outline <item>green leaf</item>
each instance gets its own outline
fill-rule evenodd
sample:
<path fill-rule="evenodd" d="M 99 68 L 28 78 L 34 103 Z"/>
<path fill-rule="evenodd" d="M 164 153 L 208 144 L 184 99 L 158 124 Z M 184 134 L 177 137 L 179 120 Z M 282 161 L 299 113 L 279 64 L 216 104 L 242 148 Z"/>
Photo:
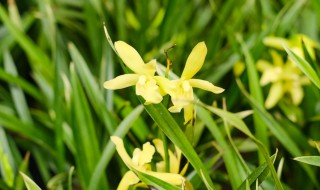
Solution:
<path fill-rule="evenodd" d="M 260 184 L 265 180 L 268 175 L 270 170 L 267 162 L 265 162 L 262 164 L 254 170 L 252 172 L 243 182 L 238 189 L 239 190 L 243 189 L 247 189 L 246 187 L 248 182 L 249 187 L 250 186 L 253 186 L 251 185 L 255 183 L 254 182 L 258 180 L 259 185 Z M 275 160 L 277 155 L 277 151 L 275 154 L 270 157 L 271 161 L 274 163 Z"/>
<path fill-rule="evenodd" d="M 110 141 L 109 141 L 103 150 L 102 155 L 96 165 L 92 176 L 91 177 L 88 188 L 89 190 L 93 190 L 97 189 L 97 185 L 102 175 L 105 170 L 106 166 L 108 165 L 116 150 L 114 145 L 115 144 Z M 123 138 L 128 132 L 132 125 L 135 121 L 139 117 L 143 110 L 143 106 L 140 105 L 133 110 L 119 125 L 113 135 Z"/>
<path fill-rule="evenodd" d="M 270 113 L 269 113 L 259 104 L 250 96 L 243 86 L 240 80 L 237 80 L 237 83 L 241 91 L 249 102 L 251 106 L 255 109 L 267 126 L 272 133 L 288 151 L 289 152 L 294 156 L 298 156 L 302 154 L 302 152 L 299 148 L 296 143 L 288 134 L 278 122 L 274 119 Z M 308 175 L 315 185 L 316 184 L 317 184 L 314 174 L 314 173 L 311 169 L 311 168 L 303 166 L 303 167 Z"/>
<path fill-rule="evenodd" d="M 26 99 L 23 92 L 20 87 L 14 86 L 15 85 L 10 85 L 10 89 L 12 97 L 13 100 L 18 114 L 22 121 L 25 122 L 32 124 L 34 124 L 33 123 Z M 11 54 L 6 50 L 4 50 L 4 64 L 6 72 L 16 76 L 18 75 L 17 69 L 12 58 Z"/>
<path fill-rule="evenodd" d="M 41 190 L 41 188 L 31 179 L 26 175 L 24 173 L 20 172 L 20 175 L 22 175 L 26 186 L 28 190 Z"/>
<path fill-rule="evenodd" d="M 33 65 L 32 65 L 35 70 L 48 81 L 52 81 L 53 77 L 53 73 L 51 72 L 52 66 L 51 62 L 49 58 L 42 49 L 37 46 L 27 35 L 22 32 L 20 28 L 16 26 L 13 22 L 8 16 L 3 6 L 1 4 L 0 6 L 0 17 L 3 22 L 7 27 L 12 35 L 16 38 L 17 41 L 21 46 L 27 54 L 31 60 L 34 60 Z"/>
<path fill-rule="evenodd" d="M 207 171 L 198 155 L 195 151 L 191 144 L 189 142 L 180 128 L 180 127 L 172 116 L 164 106 L 162 103 L 158 104 L 144 105 L 146 110 L 158 126 L 175 145 L 179 148 L 189 161 L 200 176 L 203 174 L 203 180 L 207 182 L 210 187 L 210 188 L 214 189 L 213 183 Z M 143 102 L 142 98 L 139 98 L 141 102 Z"/>
<path fill-rule="evenodd" d="M 294 160 L 304 163 L 311 165 L 317 166 L 320 167 L 320 156 L 304 156 L 300 157 L 295 157 Z"/>
<path fill-rule="evenodd" d="M 245 59 L 245 61 L 247 69 L 248 80 L 251 96 L 261 105 L 263 105 L 263 96 L 261 86 L 259 82 L 258 72 L 253 58 L 247 46 L 240 35 L 237 35 L 238 41 L 240 42 L 241 46 Z M 269 151 L 269 146 L 270 148 L 268 136 L 267 127 L 260 116 L 254 112 L 253 118 L 254 120 L 255 132 L 258 139 L 267 147 L 267 151 Z M 263 160 L 263 155 L 259 150 L 259 160 L 261 164 Z"/>
<path fill-rule="evenodd" d="M 249 137 L 251 137 L 252 139 L 253 135 L 252 134 L 245 124 L 238 115 L 230 113 L 230 112 L 222 110 L 222 109 L 215 108 L 211 106 L 205 106 L 208 110 L 222 118 L 241 131 Z"/>
<path fill-rule="evenodd" d="M 135 168 L 131 168 L 132 171 L 138 176 L 140 180 L 147 184 L 149 187 L 153 187 L 157 189 L 158 190 L 179 190 L 182 189 L 178 187 L 168 183 L 164 181 L 152 176 L 145 173 L 139 172 L 140 171 L 133 169 Z"/>
<path fill-rule="evenodd" d="M 111 114 L 107 109 L 105 105 L 105 102 L 103 98 L 103 94 L 99 88 L 99 86 L 103 86 L 102 85 L 98 85 L 89 69 L 88 65 L 74 44 L 70 43 L 69 46 L 69 51 L 75 65 L 75 67 L 86 91 L 88 93 L 88 97 L 94 108 L 96 113 L 104 124 L 109 134 L 113 133 L 117 123 L 114 118 Z"/>
<path fill-rule="evenodd" d="M 1 169 L 1 173 L 5 181 L 8 186 L 13 187 L 14 179 L 14 173 L 13 168 L 10 163 L 9 158 L 9 156 L 4 152 L 2 147 L 0 145 L 0 157 Z"/>
<path fill-rule="evenodd" d="M 13 75 L 8 73 L 1 68 L 0 69 L 0 79 L 1 79 L 10 84 L 12 84 L 16 85 L 20 87 L 28 94 L 37 100 L 37 101 L 42 102 L 45 100 L 42 95 L 40 91 L 39 93 L 39 90 L 27 81 L 22 78 L 18 76 Z"/>
<path fill-rule="evenodd" d="M 196 106 L 196 111 L 197 115 L 206 125 L 210 132 L 217 142 L 223 151 L 223 157 L 230 180 L 231 184 L 234 189 L 238 187 L 241 183 L 242 182 L 242 178 L 244 178 L 246 173 L 243 167 L 238 167 L 238 161 L 236 156 L 233 150 L 228 142 L 227 142 L 222 134 L 223 134 L 211 116 L 209 111 L 200 106 Z"/>
<path fill-rule="evenodd" d="M 70 71 L 71 73 L 72 95 L 72 117 L 73 115 L 72 123 L 74 138 L 75 139 L 76 155 L 75 157 L 77 165 L 79 175 L 83 186 L 86 187 L 89 185 L 89 181 L 92 174 L 97 161 L 99 160 L 100 154 L 94 121 L 91 114 L 88 101 L 86 97 L 83 89 L 77 76 L 75 72 L 74 65 L 71 65 Z M 99 187 L 104 189 L 106 188 L 105 184 L 101 183 Z M 105 180 L 100 182 L 106 182 Z"/>
<path fill-rule="evenodd" d="M 52 135 L 42 128 L 32 126 L 23 122 L 18 118 L 12 115 L 2 108 L 0 110 L 0 124 L 2 124 L 4 128 L 18 133 L 23 136 L 26 137 L 34 142 L 35 142 L 44 148 L 49 152 L 54 155 L 54 150 L 52 149 L 52 145 L 53 139 Z"/>
<path fill-rule="evenodd" d="M 320 80 L 318 75 L 314 69 L 312 67 L 307 61 L 296 54 L 290 49 L 285 45 L 283 45 L 284 49 L 285 49 L 289 56 L 293 61 L 293 62 L 297 64 L 297 65 L 308 78 L 320 89 Z"/>
<path fill-rule="evenodd" d="M 74 170 L 74 166 L 73 166 L 69 169 L 68 178 L 68 190 L 72 190 L 72 177 Z"/>

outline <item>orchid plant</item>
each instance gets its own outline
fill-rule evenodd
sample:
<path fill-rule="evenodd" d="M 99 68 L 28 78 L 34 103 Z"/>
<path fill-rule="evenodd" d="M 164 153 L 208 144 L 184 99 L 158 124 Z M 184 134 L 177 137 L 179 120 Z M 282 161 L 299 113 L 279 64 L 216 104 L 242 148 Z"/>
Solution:
<path fill-rule="evenodd" d="M 217 94 L 222 93 L 224 89 L 216 86 L 209 82 L 201 79 L 193 79 L 193 76 L 202 68 L 207 52 L 207 48 L 204 42 L 198 43 L 193 49 L 188 58 L 184 70 L 179 80 L 170 80 L 162 76 L 155 76 L 156 68 L 156 60 L 152 60 L 146 64 L 144 62 L 138 52 L 132 47 L 126 43 L 118 40 L 115 44 L 115 48 L 125 65 L 132 70 L 135 74 L 125 74 L 117 77 L 104 83 L 104 87 L 111 90 L 124 88 L 135 85 L 136 87 L 136 94 L 142 96 L 145 100 L 145 104 L 157 104 L 161 102 L 164 95 L 169 94 L 173 105 L 168 110 L 173 113 L 179 112 L 184 109 L 185 124 L 193 117 L 193 102 L 194 100 L 193 87 L 202 89 Z"/>
<path fill-rule="evenodd" d="M 273 62 L 271 63 L 262 59 L 257 62 L 257 69 L 262 72 L 262 76 L 260 82 L 262 86 L 272 83 L 270 90 L 265 103 L 266 108 L 269 109 L 275 106 L 283 96 L 284 98 L 287 93 L 290 98 L 293 105 L 299 105 L 303 98 L 304 94 L 303 90 L 303 86 L 310 84 L 310 81 L 292 61 L 289 57 L 285 63 L 280 54 L 276 50 L 271 50 L 270 52 Z M 288 47 L 295 53 L 299 56 L 304 58 L 306 57 L 304 53 L 302 42 L 305 46 L 312 59 L 315 59 L 315 48 L 317 48 L 317 44 L 311 39 L 305 35 L 301 34 L 297 34 L 288 39 L 277 37 L 272 36 L 266 37 L 263 41 L 266 46 L 274 48 L 280 50 L 284 50 L 284 46 Z"/>
<path fill-rule="evenodd" d="M 119 184 L 117 190 L 127 190 L 131 185 L 135 185 L 137 187 L 148 187 L 147 185 L 140 181 L 139 177 L 135 173 L 134 171 L 138 171 L 155 177 L 173 185 L 179 185 L 183 187 L 187 190 L 191 190 L 194 188 L 192 186 L 183 176 L 186 171 L 188 164 L 179 172 L 180 163 L 181 159 L 181 152 L 176 146 L 176 155 L 169 149 L 170 167 L 169 172 L 165 172 L 165 161 L 160 161 L 156 163 L 156 171 L 152 171 L 151 162 L 155 152 L 157 151 L 161 156 L 164 160 L 164 147 L 163 142 L 159 139 L 153 139 L 154 146 L 148 142 L 144 144 L 142 150 L 138 148 L 134 149 L 132 158 L 131 159 L 124 147 L 123 141 L 119 137 L 113 136 L 111 138 L 112 142 L 116 145 L 116 149 L 119 155 L 124 162 L 129 168 L 130 170 L 126 172 Z"/>
<path fill-rule="evenodd" d="M 273 64 L 264 60 L 259 60 L 257 63 L 257 69 L 262 72 L 262 76 L 260 82 L 261 85 L 264 86 L 272 82 L 265 104 L 266 108 L 269 109 L 275 106 L 279 101 L 283 97 L 288 94 L 294 106 L 295 105 L 299 105 L 303 98 L 304 93 L 303 90 L 303 86 L 310 84 L 309 79 L 305 76 L 303 74 L 297 66 L 289 60 L 286 62 L 284 62 L 282 57 L 275 51 L 270 52 L 273 60 Z"/>

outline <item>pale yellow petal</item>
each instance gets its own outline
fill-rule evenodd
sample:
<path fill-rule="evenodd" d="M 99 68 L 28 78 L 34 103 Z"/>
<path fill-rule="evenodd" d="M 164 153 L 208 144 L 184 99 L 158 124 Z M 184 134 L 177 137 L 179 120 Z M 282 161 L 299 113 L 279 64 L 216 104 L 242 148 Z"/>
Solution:
<path fill-rule="evenodd" d="M 275 106 L 282 97 L 283 95 L 283 86 L 281 82 L 275 82 L 277 83 L 273 83 L 271 87 L 267 98 L 265 103 L 265 107 L 268 109 L 269 109 Z"/>
<path fill-rule="evenodd" d="M 277 82 L 275 81 L 279 80 L 280 74 L 281 76 L 281 70 L 282 72 L 281 68 L 271 68 L 273 69 L 268 69 L 264 71 L 262 75 L 260 80 L 260 84 L 263 86 L 271 82 Z"/>
<path fill-rule="evenodd" d="M 135 148 L 133 152 L 132 159 L 132 161 L 135 166 L 139 166 L 139 158 L 141 154 L 142 150 L 141 152 L 141 149 L 137 148 Z"/>
<path fill-rule="evenodd" d="M 261 72 L 263 72 L 268 69 L 271 69 L 273 67 L 272 64 L 271 64 L 268 62 L 264 60 L 258 60 L 257 64 L 256 65 L 257 69 Z"/>
<path fill-rule="evenodd" d="M 119 155 L 123 161 L 129 168 L 133 166 L 133 165 L 132 161 L 130 157 L 126 151 L 124 147 L 124 145 L 122 139 L 116 136 L 111 136 L 111 141 L 115 144 L 116 148 L 117 151 Z"/>
<path fill-rule="evenodd" d="M 139 69 L 144 66 L 144 62 L 140 55 L 139 54 L 133 47 L 126 43 L 122 41 L 118 41 L 116 42 L 115 43 L 115 48 L 117 51 L 120 57 L 123 61 L 125 65 L 129 67 L 130 69 L 136 73 L 139 73 Z"/>
<path fill-rule="evenodd" d="M 243 62 L 239 61 L 238 61 L 234 64 L 233 68 L 233 72 L 236 77 L 238 77 L 242 74 L 245 69 L 245 64 Z"/>
<path fill-rule="evenodd" d="M 298 47 L 292 47 L 291 50 L 300 57 L 303 58 L 305 58 L 303 49 L 297 46 Z M 290 56 L 290 60 L 294 61 L 291 59 L 291 58 Z"/>
<path fill-rule="evenodd" d="M 139 159 L 139 165 L 143 165 L 147 163 L 150 163 L 155 152 L 155 147 L 150 144 L 150 142 L 146 142 L 148 143 L 144 143 L 143 146 L 142 152 Z"/>
<path fill-rule="evenodd" d="M 150 163 L 152 159 L 154 152 L 155 154 L 155 150 L 154 146 L 151 145 L 150 142 L 146 142 L 148 143 L 144 143 L 142 150 L 138 148 L 135 149 L 133 153 L 132 162 L 137 166 L 141 167 L 148 163 Z"/>
<path fill-rule="evenodd" d="M 172 152 L 171 150 L 168 150 L 170 167 L 170 173 L 178 173 L 179 171 L 179 166 L 180 164 L 177 158 Z M 164 147 L 163 142 L 159 139 L 154 139 L 153 142 L 156 148 L 157 152 L 161 155 L 162 159 L 165 159 Z"/>
<path fill-rule="evenodd" d="M 307 85 L 311 84 L 310 79 L 308 77 L 304 76 L 301 77 L 299 83 L 300 81 L 300 85 Z"/>
<path fill-rule="evenodd" d="M 222 93 L 224 90 L 223 88 L 219 87 L 218 87 L 207 81 L 198 79 L 190 79 L 189 82 L 192 87 L 199 88 L 204 90 L 209 91 L 216 94 Z"/>
<path fill-rule="evenodd" d="M 175 106 L 171 106 L 168 110 L 172 113 L 176 113 L 181 112 L 182 108 L 183 110 L 183 105 L 173 105 Z"/>
<path fill-rule="evenodd" d="M 174 89 L 174 86 L 170 80 L 164 77 L 160 76 L 156 76 L 153 78 L 157 81 L 156 82 L 162 91 L 166 94 L 168 94 L 172 92 L 172 89 Z M 163 93 L 162 95 L 164 95 Z"/>
<path fill-rule="evenodd" d="M 151 76 L 155 76 L 154 75 L 156 71 L 156 65 L 157 63 L 155 59 L 154 59 L 150 61 L 144 65 L 143 70 L 144 71 L 139 71 L 143 74 L 146 74 Z"/>
<path fill-rule="evenodd" d="M 104 85 L 104 88 L 113 90 L 118 89 L 120 89 L 135 85 L 137 82 L 139 78 L 139 75 L 135 74 L 123 74 L 125 75 L 121 75 L 111 80 L 104 82 L 103 87 Z"/>
<path fill-rule="evenodd" d="M 275 48 L 281 50 L 283 50 L 283 44 L 288 46 L 289 43 L 288 40 L 284 39 L 285 38 L 275 37 L 270 37 L 272 36 L 264 38 L 263 43 L 267 46 Z"/>
<path fill-rule="evenodd" d="M 165 172 L 166 170 L 166 166 L 165 161 L 160 161 L 156 163 L 157 172 Z"/>
<path fill-rule="evenodd" d="M 173 106 L 169 108 L 169 111 L 172 112 L 180 112 L 183 107 L 188 105 L 193 102 L 194 98 L 193 93 L 193 89 L 189 82 L 189 80 L 184 80 L 178 79 L 180 80 L 175 80 L 170 82 L 172 86 L 173 87 L 171 92 L 169 92 L 170 97 L 171 95 L 171 100 L 173 104 Z"/>
<path fill-rule="evenodd" d="M 139 54 L 133 47 L 122 41 L 118 41 L 116 42 L 115 43 L 115 48 L 117 51 L 120 57 L 123 61 L 126 66 L 128 67 L 134 72 L 138 74 L 141 74 L 154 75 L 154 74 L 156 70 L 155 64 L 155 60 L 153 60 L 147 64 L 145 64 L 143 60 Z"/>
<path fill-rule="evenodd" d="M 187 60 L 186 63 L 185 67 L 181 76 L 181 78 L 187 79 L 191 79 L 202 67 L 207 53 L 207 48 L 204 42 L 200 42 L 194 47 Z"/>
<path fill-rule="evenodd" d="M 159 85 L 158 87 L 157 82 L 153 77 L 142 75 L 141 75 L 136 85 L 136 93 L 137 95 L 141 95 L 145 100 L 146 101 L 145 104 L 157 104 L 161 102 L 163 98 L 160 92 Z"/>
<path fill-rule="evenodd" d="M 136 176 L 137 175 L 133 173 L 135 172 L 129 171 L 127 172 L 126 172 L 124 176 L 122 178 L 117 188 L 117 190 L 125 190 L 129 189 L 129 186 L 135 184 L 139 182 L 141 180 Z"/>
<path fill-rule="evenodd" d="M 283 64 L 283 60 L 281 55 L 275 51 L 273 50 L 271 50 L 270 53 L 271 54 L 274 65 L 278 66 L 282 66 Z"/>
<path fill-rule="evenodd" d="M 181 175 L 177 174 L 169 173 L 156 172 L 150 171 L 146 171 L 143 173 L 145 173 L 152 176 L 164 181 L 173 185 L 181 185 L 184 179 Z"/>
<path fill-rule="evenodd" d="M 188 161 L 182 169 L 180 173 L 180 175 L 182 175 L 183 176 L 186 172 L 189 165 L 189 163 Z"/>
<path fill-rule="evenodd" d="M 194 111 L 195 111 L 194 108 L 194 104 L 190 104 L 184 107 L 184 124 L 185 124 L 192 120 L 193 118 L 194 120 L 194 114 L 195 116 Z"/>
<path fill-rule="evenodd" d="M 301 102 L 303 98 L 304 94 L 303 88 L 299 85 L 295 86 L 293 86 L 289 89 L 289 93 L 291 97 L 292 101 L 294 105 L 299 105 Z"/>
<path fill-rule="evenodd" d="M 295 34 L 297 35 L 293 35 L 290 41 L 292 43 L 289 45 L 296 46 L 301 46 L 302 48 L 302 39 L 303 41 L 304 42 L 306 47 L 309 48 L 307 47 L 313 48 L 318 47 L 317 43 L 313 40 L 307 36 L 303 34 Z"/>

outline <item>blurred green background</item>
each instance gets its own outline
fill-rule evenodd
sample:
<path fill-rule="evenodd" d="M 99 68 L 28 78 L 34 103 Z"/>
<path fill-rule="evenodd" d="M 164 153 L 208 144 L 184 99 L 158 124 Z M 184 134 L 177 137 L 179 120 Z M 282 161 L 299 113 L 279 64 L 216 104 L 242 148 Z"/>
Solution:
<path fill-rule="evenodd" d="M 157 130 L 147 113 L 143 112 L 132 87 L 116 91 L 103 90 L 103 82 L 124 73 L 120 60 L 110 46 L 104 32 L 105 25 L 113 41 L 122 40 L 133 46 L 143 57 L 145 61 L 155 58 L 164 65 L 166 58 L 163 50 L 176 44 L 175 48 L 169 51 L 169 57 L 173 64 L 172 69 L 177 75 L 181 74 L 186 60 L 193 47 L 200 41 L 205 41 L 208 51 L 204 66 L 197 75 L 197 78 L 207 80 L 225 89 L 224 95 L 216 95 L 203 91 L 196 91 L 197 96 L 205 103 L 210 104 L 215 100 L 221 108 L 223 96 L 230 113 L 253 109 L 241 93 L 236 83 L 232 68 L 237 61 L 254 63 L 259 59 L 271 59 L 267 49 L 262 41 L 265 36 L 277 36 L 286 38 L 301 32 L 319 43 L 320 1 L 314 0 L 194 0 L 166 0 L 162 1 L 148 0 L 127 1 L 123 0 L 37 0 L 19 1 L 9 0 L 0 2 L 0 144 L 1 171 L 0 189 L 24 189 L 18 170 L 28 174 L 43 189 L 67 189 L 68 185 L 74 189 L 115 189 L 127 168 L 118 157 L 114 156 L 114 149 L 107 146 L 110 137 L 124 119 L 128 119 L 118 133 L 124 136 L 129 150 L 140 146 L 145 142 L 157 136 Z M 319 168 L 303 166 L 291 158 L 301 155 L 318 155 L 313 140 L 320 140 L 320 92 L 313 86 L 305 87 L 305 98 L 299 107 L 278 106 L 267 111 L 292 141 L 283 142 L 280 135 L 264 126 L 259 127 L 251 116 L 244 120 L 249 127 L 265 145 L 272 154 L 278 149 L 277 167 L 280 157 L 284 159 L 281 180 L 288 189 L 315 189 L 320 187 L 310 179 L 319 179 Z M 208 143 L 216 141 L 214 137 L 204 129 L 198 134 L 195 149 L 204 160 L 209 153 Z M 220 189 L 231 189 L 228 175 L 236 175 L 227 172 L 222 162 L 210 174 Z M 257 167 L 262 161 L 255 148 L 250 148 L 251 143 L 246 147 L 238 147 L 248 165 Z M 262 102 L 269 89 L 260 87 L 253 89 L 248 83 L 248 76 L 258 72 L 254 69 L 243 73 L 241 79 L 249 90 L 262 92 Z M 231 134 L 235 140 L 244 141 L 244 135 L 234 130 Z M 287 117 L 291 112 L 298 115 L 300 122 L 292 122 Z M 95 174 L 98 160 L 106 160 L 99 167 L 103 170 Z M 76 166 L 72 180 L 68 180 L 71 166 Z M 264 189 L 274 188 L 270 180 L 265 183 Z M 95 188 L 89 185 L 95 179 L 100 180 Z M 244 39 L 241 47 L 239 38 Z M 245 48 L 249 50 L 248 54 L 244 54 Z M 131 113 L 132 118 L 126 117 Z"/>

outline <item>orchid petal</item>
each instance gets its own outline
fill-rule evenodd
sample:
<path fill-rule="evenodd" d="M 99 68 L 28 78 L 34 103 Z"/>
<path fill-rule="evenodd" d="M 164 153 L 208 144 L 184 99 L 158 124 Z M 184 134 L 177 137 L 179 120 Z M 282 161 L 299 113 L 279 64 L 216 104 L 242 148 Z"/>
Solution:
<path fill-rule="evenodd" d="M 123 74 L 125 75 L 121 75 L 111 80 L 104 82 L 104 88 L 113 90 L 118 89 L 120 89 L 135 85 L 137 82 L 139 78 L 139 75 L 135 74 Z"/>
<path fill-rule="evenodd" d="M 138 95 L 140 95 L 145 99 L 146 103 L 145 101 L 146 106 L 148 104 L 154 103 L 152 104 L 157 104 L 161 102 L 163 98 L 160 92 L 159 86 L 156 84 L 157 82 L 154 78 L 149 76 L 141 75 L 136 85 L 136 94 Z"/>
<path fill-rule="evenodd" d="M 157 172 L 165 172 L 166 170 L 166 165 L 165 161 L 160 161 L 156 163 L 156 166 Z"/>
<path fill-rule="evenodd" d="M 132 159 L 133 163 L 137 165 L 138 166 L 142 166 L 147 163 L 150 163 L 152 159 L 154 152 L 155 154 L 155 150 L 154 146 L 151 145 L 150 142 L 144 143 L 142 151 L 138 148 L 135 149 L 133 153 L 133 157 Z"/>
<path fill-rule="evenodd" d="M 260 80 L 260 84 L 263 86 L 271 82 L 274 82 L 278 80 L 280 76 L 281 72 L 281 68 L 271 68 L 273 69 L 268 69 L 264 71 Z"/>
<path fill-rule="evenodd" d="M 188 161 L 182 169 L 180 173 L 180 175 L 184 176 L 183 175 L 187 172 L 188 165 L 189 167 L 189 163 Z"/>
<path fill-rule="evenodd" d="M 134 167 L 135 167 L 130 157 L 124 147 L 124 145 L 122 139 L 116 136 L 111 136 L 111 141 L 115 144 L 116 148 L 117 151 L 119 155 L 123 161 L 129 168 Z"/>
<path fill-rule="evenodd" d="M 171 88 L 172 88 L 169 92 L 170 97 L 171 95 L 171 100 L 173 104 L 173 106 L 169 108 L 169 111 L 172 112 L 180 112 L 183 107 L 188 105 L 193 102 L 194 98 L 193 93 L 193 89 L 189 82 L 189 80 L 183 80 L 179 79 L 179 80 L 170 81 Z"/>
<path fill-rule="evenodd" d="M 142 68 L 144 66 L 144 62 L 140 55 L 139 54 L 133 47 L 126 43 L 122 41 L 119 41 L 115 42 L 115 48 L 117 51 L 120 57 L 123 61 L 125 65 L 129 67 L 130 69 L 136 73 L 140 73 L 137 71 Z"/>
<path fill-rule="evenodd" d="M 129 171 L 127 172 L 126 172 L 124 176 L 122 178 L 117 188 L 117 190 L 125 190 L 129 189 L 129 186 L 135 184 L 139 182 L 141 180 L 136 176 L 137 175 L 133 173 L 135 172 Z"/>
<path fill-rule="evenodd" d="M 168 79 L 164 77 L 160 76 L 154 76 L 154 80 L 155 79 L 157 84 L 159 85 L 160 89 L 162 91 L 161 95 L 170 94 L 175 87 L 175 85 Z"/>
<path fill-rule="evenodd" d="M 271 54 L 274 65 L 278 66 L 282 66 L 283 64 L 283 60 L 280 54 L 279 55 L 276 51 L 272 50 L 271 52 L 270 50 L 270 54 Z"/>
<path fill-rule="evenodd" d="M 257 69 L 262 72 L 268 69 L 269 69 L 273 68 L 272 64 L 271 64 L 268 62 L 264 60 L 258 60 L 257 64 L 256 65 Z"/>
<path fill-rule="evenodd" d="M 125 65 L 131 69 L 134 73 L 141 74 L 154 75 L 154 74 L 156 70 L 155 63 L 156 62 L 152 60 L 149 64 L 145 64 L 143 60 L 139 54 L 133 47 L 122 41 L 119 41 L 115 42 L 115 48 L 117 51 L 120 57 L 123 61 Z"/>
<path fill-rule="evenodd" d="M 182 105 L 173 105 L 175 106 L 171 106 L 168 110 L 172 113 L 177 113 L 182 112 L 180 111 L 184 108 L 183 107 Z"/>
<path fill-rule="evenodd" d="M 267 98 L 265 103 L 265 107 L 268 109 L 269 109 L 275 106 L 278 101 L 280 100 L 283 95 L 284 91 L 283 93 L 283 86 L 281 82 L 277 82 L 272 84 Z"/>
<path fill-rule="evenodd" d="M 184 107 L 184 124 L 188 123 L 189 121 L 193 119 L 194 115 L 194 104 L 190 104 Z"/>
<path fill-rule="evenodd" d="M 204 63 L 205 57 L 207 53 L 207 48 L 204 42 L 200 42 L 194 47 L 187 60 L 186 63 L 185 67 L 181 76 L 181 78 L 187 79 L 191 79 L 202 67 Z"/>
<path fill-rule="evenodd" d="M 177 174 L 165 173 L 149 171 L 141 168 L 136 165 L 131 161 L 130 157 L 126 151 L 124 147 L 123 140 L 116 136 L 111 136 L 111 141 L 116 145 L 116 149 L 121 158 L 127 166 L 131 169 L 136 170 L 143 173 L 153 176 L 159 179 L 167 182 L 174 185 L 179 185 L 182 183 L 183 179 L 183 178 L 181 175 Z M 147 152 L 149 152 L 149 149 L 148 144 L 146 149 L 148 149 Z M 145 148 L 144 146 L 143 150 Z"/>
<path fill-rule="evenodd" d="M 172 173 L 156 172 L 150 171 L 146 171 L 143 173 L 145 173 L 152 176 L 164 181 L 173 185 L 181 185 L 184 180 L 184 179 L 181 175 Z"/>
<path fill-rule="evenodd" d="M 264 38 L 263 43 L 267 46 L 275 48 L 281 50 L 283 50 L 283 44 L 287 46 L 289 45 L 289 41 L 283 38 L 277 37 L 270 37 L 272 36 Z"/>
<path fill-rule="evenodd" d="M 291 86 L 291 87 L 288 91 L 291 97 L 292 101 L 294 105 L 299 105 L 301 102 L 303 98 L 304 94 L 302 87 L 299 85 L 295 86 Z"/>
<path fill-rule="evenodd" d="M 170 165 L 170 173 L 178 173 L 179 171 L 179 167 L 180 163 L 172 152 L 171 150 L 168 150 Z M 165 159 L 164 147 L 163 142 L 159 139 L 154 139 L 153 142 L 156 148 L 158 153 L 160 154 L 163 159 Z"/>
<path fill-rule="evenodd" d="M 234 64 L 233 68 L 233 72 L 236 77 L 238 77 L 242 74 L 246 67 L 244 63 L 240 61 L 238 61 Z"/>
<path fill-rule="evenodd" d="M 225 90 L 224 89 L 216 86 L 209 82 L 204 80 L 198 79 L 190 79 L 189 82 L 192 87 L 199 88 L 204 90 L 209 91 L 216 94 L 221 93 Z"/>

